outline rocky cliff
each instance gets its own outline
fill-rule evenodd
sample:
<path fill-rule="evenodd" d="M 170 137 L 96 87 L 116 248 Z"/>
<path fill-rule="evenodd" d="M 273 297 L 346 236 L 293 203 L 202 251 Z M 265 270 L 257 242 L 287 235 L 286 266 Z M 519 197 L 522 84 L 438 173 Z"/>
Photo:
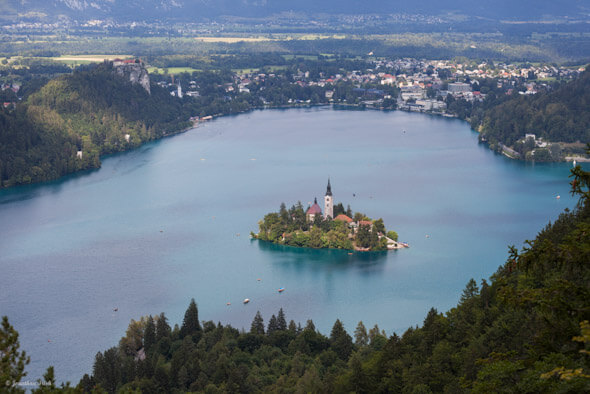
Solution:
<path fill-rule="evenodd" d="M 116 73 L 121 76 L 128 78 L 131 82 L 135 84 L 140 84 L 150 95 L 150 81 L 149 77 L 148 72 L 143 63 L 139 60 L 113 60 L 113 68 Z"/>

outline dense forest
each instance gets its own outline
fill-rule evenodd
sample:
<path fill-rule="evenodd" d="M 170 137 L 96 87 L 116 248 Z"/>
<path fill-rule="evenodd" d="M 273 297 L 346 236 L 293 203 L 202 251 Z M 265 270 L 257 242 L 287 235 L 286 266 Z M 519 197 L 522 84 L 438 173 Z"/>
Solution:
<path fill-rule="evenodd" d="M 134 392 L 199 392 L 214 393 L 237 392 L 308 392 L 491 393 L 577 393 L 590 391 L 590 224 L 590 174 L 578 166 L 573 171 L 572 191 L 581 198 L 576 210 L 563 212 L 554 223 L 550 223 L 520 251 L 510 246 L 508 259 L 488 281 L 469 280 L 456 306 L 443 314 L 431 308 L 420 327 L 411 327 L 401 335 L 388 335 L 376 326 L 368 330 L 363 322 L 359 322 L 351 336 L 337 319 L 328 335 L 320 333 L 309 319 L 304 326 L 288 320 L 282 308 L 265 322 L 261 313 L 257 313 L 247 331 L 200 319 L 196 302 L 191 301 L 180 326 L 171 327 L 164 314 L 132 320 L 126 333 L 118 345 L 96 355 L 92 374 L 85 375 L 76 387 L 56 386 L 52 366 L 48 369 L 41 386 L 33 392 L 93 392 L 97 393 Z M 10 344 L 0 385 L 21 379 L 27 355 L 18 350 L 18 335 L 4 318 L 2 332 L 3 345 Z"/>
<path fill-rule="evenodd" d="M 532 96 L 517 95 L 487 111 L 482 120 L 481 135 L 491 143 L 500 142 L 506 145 L 514 146 L 518 140 L 523 138 L 525 134 L 535 134 L 547 141 L 571 143 L 575 142 L 590 143 L 590 72 L 586 71 L 573 81 L 562 86 L 553 91 L 539 93 Z"/>
<path fill-rule="evenodd" d="M 152 85 L 150 95 L 139 85 L 133 84 L 112 72 L 112 65 L 106 63 L 95 67 L 89 67 L 53 79 L 41 86 L 36 86 L 37 90 L 27 95 L 26 101 L 17 103 L 16 108 L 0 109 L 0 187 L 50 180 L 78 170 L 99 167 L 101 155 L 129 149 L 138 146 L 142 143 L 182 129 L 188 126 L 188 115 L 180 102 L 171 97 L 167 90 Z"/>
<path fill-rule="evenodd" d="M 334 221 L 331 217 L 323 218 L 321 214 L 317 214 L 309 221 L 302 205 L 299 201 L 288 210 L 283 202 L 278 212 L 268 213 L 259 223 L 259 234 L 250 233 L 252 238 L 290 246 L 314 248 L 324 248 L 354 250 L 381 251 L 387 250 L 387 239 L 385 235 L 396 242 L 398 237 L 396 232 L 386 230 L 382 219 L 372 220 L 362 213 L 358 212 L 353 215 L 349 206 L 346 211 L 341 203 L 334 205 Z"/>
<path fill-rule="evenodd" d="M 502 151 L 502 145 L 511 147 L 524 158 L 537 161 L 562 161 L 564 154 L 584 154 L 585 144 L 590 142 L 590 71 L 586 70 L 574 80 L 566 83 L 554 83 L 532 95 L 522 95 L 516 87 L 510 95 L 495 86 L 495 81 L 480 81 L 479 88 L 488 95 L 484 101 L 471 103 L 464 100 L 455 100 L 451 97 L 447 99 L 448 111 L 470 122 L 472 128 L 480 132 L 480 140 L 488 143 L 493 150 Z M 525 139 L 525 134 L 535 134 L 536 138 L 541 138 L 546 142 L 556 142 L 545 147 L 536 147 L 534 141 Z M 534 156 L 529 155 L 534 150 Z"/>

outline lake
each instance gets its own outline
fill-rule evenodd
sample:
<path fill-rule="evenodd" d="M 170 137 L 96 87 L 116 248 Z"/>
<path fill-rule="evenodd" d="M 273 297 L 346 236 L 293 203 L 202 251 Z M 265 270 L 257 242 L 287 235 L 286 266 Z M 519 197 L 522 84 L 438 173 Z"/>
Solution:
<path fill-rule="evenodd" d="M 432 306 L 444 312 L 456 304 L 469 278 L 489 278 L 507 258 L 507 245 L 521 246 L 566 208 L 576 206 L 568 190 L 570 164 L 530 164 L 510 160 L 477 143 L 477 135 L 462 121 L 411 113 L 343 110 L 317 108 L 257 111 L 237 116 L 220 118 L 182 134 L 145 145 L 137 150 L 104 158 L 102 169 L 64 178 L 60 181 L 0 191 L 0 267 L 3 279 L 0 294 L 0 315 L 7 315 L 20 334 L 21 347 L 32 357 L 25 380 L 36 381 L 49 365 L 54 365 L 58 382 L 68 380 L 76 384 L 84 373 L 91 373 L 95 354 L 117 344 L 132 319 L 165 312 L 171 324 L 180 323 L 191 298 L 197 301 L 201 320 L 213 320 L 248 330 L 257 309 L 266 321 L 282 307 L 287 317 L 303 324 L 310 318 L 326 336 L 338 317 L 351 335 L 359 320 L 369 328 L 376 324 L 390 335 L 421 323 Z M 374 218 L 383 218 L 387 228 L 395 230 L 412 247 L 391 252 L 349 254 L 344 251 L 289 248 L 250 240 L 248 236 L 266 212 L 278 211 L 280 203 L 323 201 L 329 176 L 335 201 Z"/>

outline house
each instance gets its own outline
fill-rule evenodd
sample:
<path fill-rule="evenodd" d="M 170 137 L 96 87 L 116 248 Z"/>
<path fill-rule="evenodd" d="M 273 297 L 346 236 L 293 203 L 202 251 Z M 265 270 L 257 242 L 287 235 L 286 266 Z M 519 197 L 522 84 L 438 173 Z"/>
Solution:
<path fill-rule="evenodd" d="M 340 221 L 344 222 L 348 224 L 352 222 L 353 220 L 353 219 L 344 214 L 339 214 L 333 219 L 336 221 Z"/>

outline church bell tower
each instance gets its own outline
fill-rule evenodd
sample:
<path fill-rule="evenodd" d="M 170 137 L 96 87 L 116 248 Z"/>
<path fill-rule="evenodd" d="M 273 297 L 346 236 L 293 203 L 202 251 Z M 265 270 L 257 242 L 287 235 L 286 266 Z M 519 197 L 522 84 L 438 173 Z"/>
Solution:
<path fill-rule="evenodd" d="M 324 218 L 326 219 L 329 217 L 333 219 L 333 200 L 330 182 L 329 178 L 328 180 L 327 189 L 324 199 Z"/>

